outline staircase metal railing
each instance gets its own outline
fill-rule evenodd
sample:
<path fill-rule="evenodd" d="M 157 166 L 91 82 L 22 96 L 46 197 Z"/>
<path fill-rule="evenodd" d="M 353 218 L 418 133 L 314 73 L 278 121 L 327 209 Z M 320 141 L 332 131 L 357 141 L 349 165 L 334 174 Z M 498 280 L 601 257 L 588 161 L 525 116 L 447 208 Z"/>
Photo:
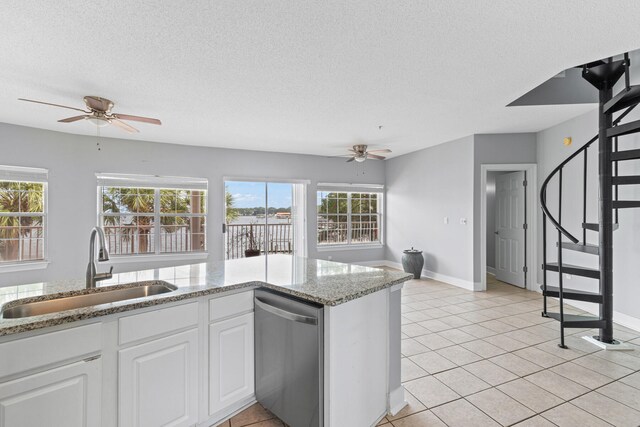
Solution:
<path fill-rule="evenodd" d="M 543 288 L 544 299 L 543 316 L 547 316 L 547 269 L 544 268 L 547 264 L 547 220 L 554 226 L 558 233 L 557 237 L 558 261 L 558 294 L 561 328 L 564 329 L 563 325 L 564 313 L 563 278 L 562 243 L 563 236 L 575 244 L 579 243 L 579 239 L 574 236 L 562 223 L 562 200 L 563 170 L 565 166 L 583 153 L 583 174 L 582 191 L 583 195 L 582 216 L 582 241 L 586 246 L 587 202 L 588 194 L 587 190 L 588 174 L 588 150 L 594 142 L 599 139 L 599 134 L 597 134 L 557 166 L 547 177 L 542 184 L 540 192 L 540 201 L 543 212 Z M 547 189 L 551 180 L 558 175 L 558 210 L 557 217 L 552 214 L 547 204 Z M 611 123 L 615 126 L 627 116 L 636 106 L 632 104 Z M 614 141 L 614 151 L 618 152 L 618 141 L 617 136 Z M 560 346 L 564 348 L 564 332 L 562 332 Z M 615 209 L 615 222 L 618 222 L 618 209 Z M 617 162 L 615 162 L 614 173 L 618 176 Z M 616 185 L 615 192 L 615 200 L 618 200 L 618 191 Z"/>

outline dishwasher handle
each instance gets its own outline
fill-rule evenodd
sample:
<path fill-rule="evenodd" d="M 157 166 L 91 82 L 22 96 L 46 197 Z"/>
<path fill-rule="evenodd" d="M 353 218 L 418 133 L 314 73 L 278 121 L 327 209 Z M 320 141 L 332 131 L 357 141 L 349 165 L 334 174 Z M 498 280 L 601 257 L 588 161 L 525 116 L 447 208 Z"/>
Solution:
<path fill-rule="evenodd" d="M 314 317 L 302 315 L 295 313 L 293 313 L 275 306 L 271 305 L 257 297 L 254 298 L 256 306 L 266 311 L 283 318 L 300 323 L 303 323 L 313 325 L 317 325 L 318 319 Z"/>

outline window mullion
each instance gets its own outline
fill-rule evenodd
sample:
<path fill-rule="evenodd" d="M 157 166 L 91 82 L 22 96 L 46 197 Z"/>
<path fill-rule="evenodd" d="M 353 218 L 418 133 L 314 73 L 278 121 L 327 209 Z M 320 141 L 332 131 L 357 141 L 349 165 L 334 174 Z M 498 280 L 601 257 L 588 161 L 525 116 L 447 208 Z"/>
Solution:
<path fill-rule="evenodd" d="M 155 253 L 160 255 L 161 245 L 160 217 L 160 189 L 155 187 L 154 192 L 154 231 Z"/>
<path fill-rule="evenodd" d="M 351 215 L 352 211 L 351 206 L 351 192 L 347 193 L 347 202 L 348 206 L 347 207 L 347 244 L 351 246 L 351 230 L 352 232 Z"/>

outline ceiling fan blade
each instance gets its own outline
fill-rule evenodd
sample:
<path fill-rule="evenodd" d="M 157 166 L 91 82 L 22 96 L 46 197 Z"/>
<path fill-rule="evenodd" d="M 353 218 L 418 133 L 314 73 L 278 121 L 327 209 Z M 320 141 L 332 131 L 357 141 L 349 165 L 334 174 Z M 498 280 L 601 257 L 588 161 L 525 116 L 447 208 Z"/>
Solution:
<path fill-rule="evenodd" d="M 352 157 L 345 162 L 351 162 L 355 160 L 355 157 Z"/>
<path fill-rule="evenodd" d="M 128 124 L 121 121 L 116 118 L 112 119 L 110 119 L 110 123 L 130 133 L 137 133 L 140 131 L 139 130 Z"/>
<path fill-rule="evenodd" d="M 88 113 L 90 112 L 81 109 L 62 105 L 58 104 L 51 103 L 33 100 L 21 98 L 18 98 L 18 100 L 35 103 L 46 105 L 54 106 L 79 111 L 84 113 Z"/>
<path fill-rule="evenodd" d="M 393 152 L 389 149 L 376 149 L 372 150 L 368 150 L 369 153 L 389 153 Z"/>
<path fill-rule="evenodd" d="M 76 116 L 58 120 L 58 122 L 64 123 L 68 123 L 75 122 L 80 120 L 85 119 L 86 116 L 84 115 L 80 115 L 82 116 Z"/>
<path fill-rule="evenodd" d="M 113 114 L 114 117 L 121 120 L 125 120 L 142 122 L 151 124 L 160 125 L 162 124 L 160 120 L 159 119 L 130 115 L 125 114 L 121 114 L 117 113 L 119 114 Z"/>
<path fill-rule="evenodd" d="M 381 156 L 373 154 L 367 153 L 367 158 L 382 160 L 386 159 L 385 158 L 384 156 Z"/>

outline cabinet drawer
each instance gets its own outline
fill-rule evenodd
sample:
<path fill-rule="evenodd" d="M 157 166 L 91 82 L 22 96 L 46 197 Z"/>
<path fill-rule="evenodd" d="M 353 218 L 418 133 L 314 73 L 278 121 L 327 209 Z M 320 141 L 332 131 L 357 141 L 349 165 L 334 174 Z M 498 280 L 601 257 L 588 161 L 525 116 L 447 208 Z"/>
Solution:
<path fill-rule="evenodd" d="M 167 333 L 198 325 L 198 302 L 193 302 L 187 304 L 150 311 L 140 314 L 124 317 L 119 320 L 119 344 L 121 345 Z"/>
<path fill-rule="evenodd" d="M 0 378 L 37 368 L 74 359 L 79 359 L 86 355 L 100 351 L 102 344 L 102 323 L 97 323 L 89 325 L 77 327 L 16 340 L 0 344 Z"/>
<path fill-rule="evenodd" d="M 253 311 L 253 291 L 249 291 L 211 299 L 209 302 L 209 319 L 211 322 Z"/>

